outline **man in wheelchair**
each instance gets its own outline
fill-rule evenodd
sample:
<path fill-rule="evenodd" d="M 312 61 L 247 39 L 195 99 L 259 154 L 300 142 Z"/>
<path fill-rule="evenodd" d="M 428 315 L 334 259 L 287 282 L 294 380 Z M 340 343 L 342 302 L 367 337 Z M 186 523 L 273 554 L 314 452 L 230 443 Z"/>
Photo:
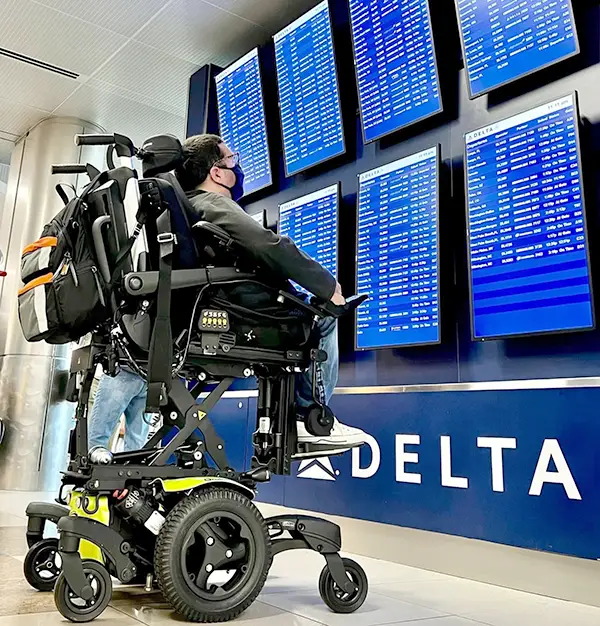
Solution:
<path fill-rule="evenodd" d="M 89 622 L 102 613 L 112 598 L 112 576 L 124 583 L 143 581 L 150 590 L 156 580 L 170 606 L 190 621 L 228 621 L 243 612 L 260 594 L 275 554 L 294 549 L 314 549 L 327 560 L 319 581 L 320 595 L 333 611 L 350 614 L 364 604 L 368 587 L 365 573 L 355 561 L 341 558 L 341 529 L 329 521 L 305 515 L 281 515 L 264 519 L 252 501 L 259 485 L 275 474 L 290 475 L 293 460 L 340 453 L 365 441 L 362 431 L 345 427 L 336 420 L 327 404 L 337 380 L 337 318 L 353 312 L 367 296 L 344 298 L 334 278 L 287 239 L 260 227 L 234 202 L 241 196 L 243 177 L 236 157 L 217 136 L 190 138 L 183 147 L 174 136 L 154 137 L 137 150 L 128 138 L 118 135 L 83 135 L 76 138 L 77 145 L 108 145 L 108 171 L 100 172 L 88 164 L 55 167 L 55 173 L 88 173 L 92 182 L 43 230 L 42 237 L 23 251 L 19 317 L 26 340 L 68 344 L 91 332 L 91 343 L 72 352 L 68 396 L 77 406 L 69 450 L 70 459 L 57 504 L 33 503 L 27 508 L 29 552 L 24 565 L 27 579 L 36 589 L 54 589 L 56 605 L 63 616 L 75 622 Z M 162 415 L 163 426 L 140 451 L 109 454 L 99 461 L 89 452 L 88 399 L 97 364 L 114 377 L 124 365 L 148 383 L 146 413 Z M 258 401 L 250 467 L 243 472 L 233 468 L 209 415 L 236 378 L 258 379 Z M 60 540 L 44 539 L 45 522 L 57 523 Z M 142 232 L 146 247 L 135 264 L 131 251 Z M 309 302 L 291 288 L 291 279 L 316 295 Z M 143 179 L 130 166 L 135 155 L 143 162 Z M 121 167 L 114 166 L 114 152 L 122 159 Z"/>
<path fill-rule="evenodd" d="M 237 203 L 244 193 L 243 185 L 244 175 L 238 157 L 218 136 L 207 134 L 188 138 L 183 145 L 184 161 L 176 170 L 176 176 L 191 203 L 196 221 L 204 220 L 220 227 L 241 247 L 252 255 L 257 264 L 259 280 L 272 287 L 284 288 L 300 297 L 288 281 L 293 281 L 324 301 L 330 301 L 337 306 L 343 306 L 346 302 L 340 286 L 328 270 L 302 252 L 288 237 L 277 235 L 248 216 Z M 344 425 L 335 418 L 331 432 L 323 437 L 309 433 L 305 425 L 305 412 L 314 405 L 313 390 L 313 369 L 309 369 L 297 379 L 296 395 L 298 442 L 332 446 L 342 451 L 346 447 L 362 445 L 366 440 L 361 430 Z M 337 384 L 339 363 L 336 318 L 321 318 L 316 325 L 315 332 L 319 340 L 319 349 L 327 354 L 327 360 L 318 363 L 316 369 L 316 381 L 317 401 L 327 406 Z M 252 285 L 247 285 L 235 293 L 241 305 L 253 308 L 264 292 Z"/>

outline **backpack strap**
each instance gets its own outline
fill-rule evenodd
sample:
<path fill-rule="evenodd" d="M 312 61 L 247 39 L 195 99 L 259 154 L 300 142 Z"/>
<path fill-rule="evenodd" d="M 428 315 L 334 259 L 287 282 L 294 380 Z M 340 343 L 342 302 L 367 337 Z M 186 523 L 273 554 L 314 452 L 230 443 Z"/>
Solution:
<path fill-rule="evenodd" d="M 60 197 L 66 207 L 70 203 L 70 199 L 66 191 L 65 190 L 65 186 L 74 190 L 74 187 L 66 185 L 63 183 L 58 183 L 55 188 L 56 191 Z"/>
<path fill-rule="evenodd" d="M 176 241 L 175 236 L 171 231 L 171 222 L 168 209 L 157 219 L 159 251 L 159 268 L 156 318 L 151 338 L 148 367 L 148 388 L 146 408 L 146 413 L 157 413 L 166 404 L 172 381 L 173 344 L 171 322 L 171 295 L 172 257 Z"/>

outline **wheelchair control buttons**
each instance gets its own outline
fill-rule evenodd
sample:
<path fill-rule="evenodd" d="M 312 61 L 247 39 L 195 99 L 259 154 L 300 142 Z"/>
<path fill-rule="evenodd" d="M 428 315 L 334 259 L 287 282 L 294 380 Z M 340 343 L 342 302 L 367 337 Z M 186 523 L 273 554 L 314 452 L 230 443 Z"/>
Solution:
<path fill-rule="evenodd" d="M 228 313 L 224 311 L 219 311 L 206 309 L 201 312 L 200 319 L 200 330 L 205 331 L 211 331 L 228 332 L 230 327 Z"/>

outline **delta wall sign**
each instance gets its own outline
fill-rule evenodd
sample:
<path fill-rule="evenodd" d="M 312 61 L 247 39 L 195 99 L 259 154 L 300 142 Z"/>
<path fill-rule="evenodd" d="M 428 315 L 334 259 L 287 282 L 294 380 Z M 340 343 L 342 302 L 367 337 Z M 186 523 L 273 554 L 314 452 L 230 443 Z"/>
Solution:
<path fill-rule="evenodd" d="M 287 506 L 535 549 L 596 559 L 600 558 L 600 422 L 596 413 L 600 402 L 600 388 L 503 391 L 445 392 L 335 396 L 332 407 L 341 420 L 360 427 L 370 434 L 368 444 L 339 457 L 310 460 L 297 464 L 293 475 L 279 482 L 279 490 L 265 491 L 267 498 Z"/>

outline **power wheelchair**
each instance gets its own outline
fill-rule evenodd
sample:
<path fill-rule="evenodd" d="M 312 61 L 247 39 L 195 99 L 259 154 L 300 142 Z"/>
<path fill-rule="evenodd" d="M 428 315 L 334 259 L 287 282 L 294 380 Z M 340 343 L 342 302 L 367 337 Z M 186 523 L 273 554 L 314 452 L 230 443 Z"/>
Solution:
<path fill-rule="evenodd" d="M 274 556 L 290 549 L 309 549 L 321 553 L 327 562 L 318 582 L 323 601 L 335 612 L 352 613 L 367 599 L 368 581 L 361 565 L 340 556 L 341 528 L 326 520 L 304 515 L 283 515 L 264 519 L 252 501 L 259 485 L 275 475 L 290 475 L 292 461 L 343 452 L 297 442 L 294 392 L 297 375 L 327 358 L 315 340 L 313 330 L 316 319 L 352 313 L 366 298 L 353 296 L 343 308 L 317 301 L 306 302 L 284 288 L 274 289 L 261 284 L 250 256 L 213 224 L 192 221 L 187 199 L 172 172 L 183 157 L 180 141 L 171 136 L 153 137 L 140 150 L 122 135 L 78 135 L 76 144 L 108 146 L 108 182 L 85 196 L 95 257 L 105 281 L 111 284 L 110 315 L 94 329 L 89 345 L 73 350 L 67 399 L 76 402 L 75 423 L 70 440 L 68 465 L 56 504 L 32 503 L 28 508 L 26 575 L 32 585 L 45 591 L 54 588 L 56 607 L 66 619 L 83 623 L 97 618 L 111 602 L 113 577 L 126 584 L 158 585 L 171 607 L 189 621 L 214 622 L 232 620 L 250 606 L 262 589 Z M 107 463 L 95 464 L 88 448 L 88 402 L 96 365 L 112 376 L 124 365 L 148 381 L 147 413 L 162 416 L 162 425 L 142 450 L 114 454 Z M 251 468 L 240 473 L 230 467 L 224 446 L 208 416 L 235 380 L 254 377 L 258 380 L 258 407 Z M 324 436 L 332 430 L 333 413 L 317 399 L 304 418 L 309 433 Z M 266 305 L 250 311 L 234 300 L 237 286 L 255 284 L 266 296 Z M 91 178 L 99 173 L 91 165 L 55 166 L 54 173 L 87 173 Z M 57 524 L 59 539 L 43 539 L 46 522 Z M 145 243 L 135 268 L 131 250 L 134 239 Z M 142 160 L 143 176 L 140 180 L 131 164 L 133 156 Z M 164 446 L 166 435 L 176 433 Z M 122 163 L 115 167 L 115 153 Z"/>

